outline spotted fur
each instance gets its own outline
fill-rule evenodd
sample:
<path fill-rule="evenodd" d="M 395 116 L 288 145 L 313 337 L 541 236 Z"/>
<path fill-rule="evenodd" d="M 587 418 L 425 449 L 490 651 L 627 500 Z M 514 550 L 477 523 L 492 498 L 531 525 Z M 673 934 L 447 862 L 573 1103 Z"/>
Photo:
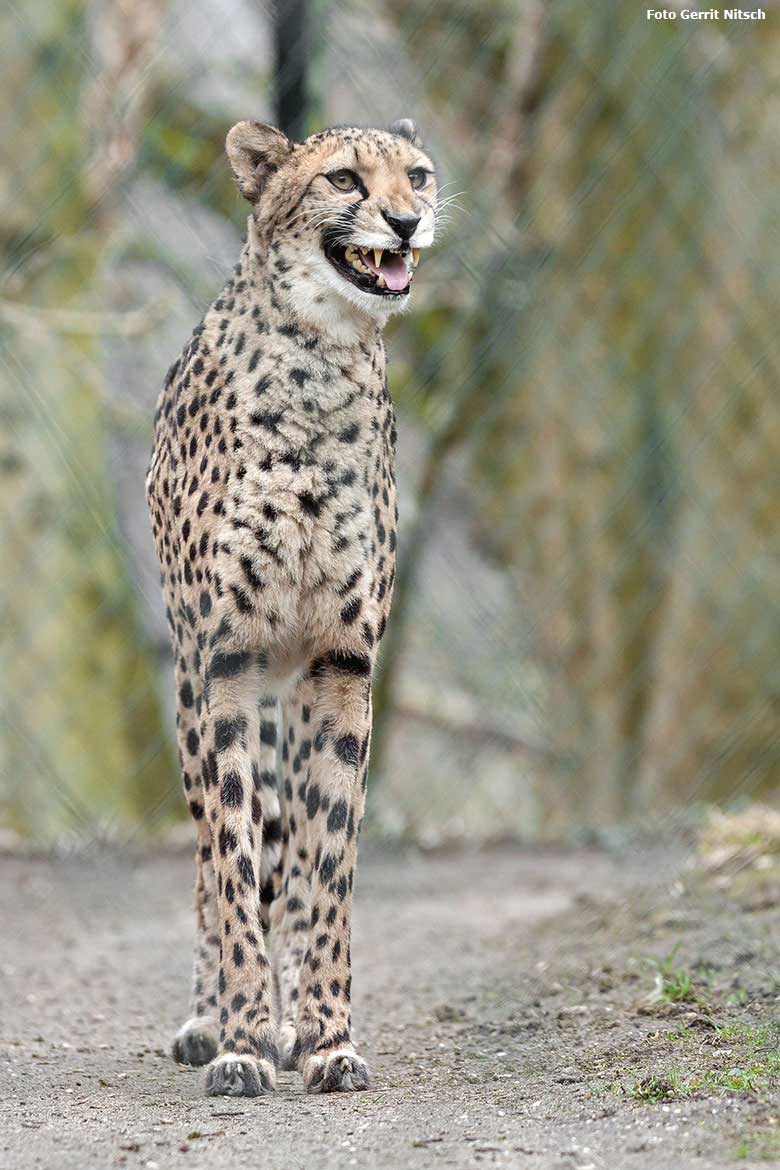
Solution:
<path fill-rule="evenodd" d="M 376 295 L 350 283 L 327 257 L 327 241 L 396 249 L 402 244 L 392 224 L 417 222 L 403 246 L 426 247 L 433 239 L 436 195 L 433 168 L 409 122 L 382 130 L 332 129 L 295 145 L 271 127 L 244 121 L 230 131 L 226 148 L 237 185 L 253 207 L 239 264 L 168 374 L 158 407 L 147 493 L 174 649 L 178 738 L 184 787 L 197 835 L 197 931 L 191 1014 L 173 1044 L 177 1061 L 208 1065 L 207 1093 L 250 1096 L 273 1090 L 278 1065 L 298 1068 L 311 1092 L 366 1088 L 369 1072 L 351 1042 L 351 902 L 370 744 L 372 675 L 391 603 L 396 551 L 395 422 L 386 380 L 382 325 L 406 298 Z M 337 190 L 328 176 L 340 168 L 353 172 L 360 184 L 348 192 Z M 412 189 L 410 170 L 423 167 L 428 175 L 422 190 Z"/>

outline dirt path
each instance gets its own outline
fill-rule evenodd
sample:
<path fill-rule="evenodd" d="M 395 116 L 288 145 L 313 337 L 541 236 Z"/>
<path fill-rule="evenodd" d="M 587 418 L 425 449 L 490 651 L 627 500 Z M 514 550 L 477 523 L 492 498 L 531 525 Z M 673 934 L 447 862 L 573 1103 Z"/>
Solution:
<path fill-rule="evenodd" d="M 61 861 L 0 858 L 2 1017 L 0 1021 L 0 1167 L 4 1170 L 103 1170 L 119 1166 L 166 1170 L 255 1166 L 270 1170 L 356 1166 L 370 1170 L 492 1166 L 536 1170 L 702 1170 L 766 1156 L 761 1141 L 770 1141 L 779 1102 L 771 1076 L 749 1093 L 728 1093 L 717 1082 L 693 1093 L 679 1076 L 701 1064 L 700 1004 L 662 1004 L 649 1015 L 636 1008 L 638 993 L 653 983 L 635 955 L 661 954 L 680 934 L 726 968 L 742 945 L 743 965 L 760 983 L 773 944 L 772 901 L 751 911 L 746 933 L 744 907 L 706 906 L 707 893 L 679 897 L 670 912 L 666 901 L 672 880 L 669 857 L 650 857 L 654 883 L 638 896 L 625 891 L 648 867 L 635 856 L 629 866 L 596 852 L 530 853 L 511 851 L 429 858 L 371 857 L 366 848 L 360 869 L 354 944 L 357 1036 L 374 1070 L 374 1087 L 366 1094 L 319 1098 L 302 1096 L 297 1077 L 286 1073 L 274 1098 L 245 1101 L 204 1098 L 201 1072 L 176 1067 L 166 1053 L 170 1038 L 184 1014 L 189 975 L 191 863 L 185 856 Z M 682 1027 L 693 1035 L 692 1046 L 668 1038 Z M 666 1067 L 684 1049 L 683 1073 Z"/>

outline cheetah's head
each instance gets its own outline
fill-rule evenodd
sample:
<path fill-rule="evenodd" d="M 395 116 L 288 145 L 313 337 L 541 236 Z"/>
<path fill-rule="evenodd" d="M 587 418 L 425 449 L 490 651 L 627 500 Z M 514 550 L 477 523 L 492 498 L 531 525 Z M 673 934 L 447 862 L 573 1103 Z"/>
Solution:
<path fill-rule="evenodd" d="M 433 243 L 436 216 L 437 190 L 433 163 L 423 149 L 412 121 L 402 120 L 383 130 L 347 128 L 329 129 L 296 144 L 274 127 L 246 120 L 233 127 L 227 137 L 226 150 L 239 191 L 252 203 L 256 238 L 276 283 L 301 312 L 314 303 L 344 312 L 344 299 L 360 311 L 380 320 L 406 306 L 420 252 Z"/>

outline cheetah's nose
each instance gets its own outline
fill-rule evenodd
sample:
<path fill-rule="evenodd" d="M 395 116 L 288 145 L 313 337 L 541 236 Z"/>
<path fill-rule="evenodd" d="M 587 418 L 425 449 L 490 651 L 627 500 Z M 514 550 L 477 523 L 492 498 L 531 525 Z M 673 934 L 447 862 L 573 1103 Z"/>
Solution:
<path fill-rule="evenodd" d="M 408 241 L 412 236 L 420 221 L 420 217 L 413 214 L 401 213 L 397 214 L 386 210 L 381 213 L 388 224 L 397 234 L 402 241 Z"/>

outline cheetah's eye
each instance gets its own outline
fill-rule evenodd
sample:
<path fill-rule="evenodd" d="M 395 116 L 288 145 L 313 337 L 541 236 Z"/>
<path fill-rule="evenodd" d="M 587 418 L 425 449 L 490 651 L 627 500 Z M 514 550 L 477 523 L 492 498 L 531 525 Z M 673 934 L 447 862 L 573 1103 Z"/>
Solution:
<path fill-rule="evenodd" d="M 425 186 L 428 176 L 428 172 L 422 168 L 414 168 L 408 172 L 410 183 L 413 189 L 418 190 Z"/>
<path fill-rule="evenodd" d="M 326 176 L 330 183 L 338 190 L 344 192 L 355 190 L 358 185 L 358 179 L 353 171 L 346 169 L 342 169 L 327 174 Z"/>

